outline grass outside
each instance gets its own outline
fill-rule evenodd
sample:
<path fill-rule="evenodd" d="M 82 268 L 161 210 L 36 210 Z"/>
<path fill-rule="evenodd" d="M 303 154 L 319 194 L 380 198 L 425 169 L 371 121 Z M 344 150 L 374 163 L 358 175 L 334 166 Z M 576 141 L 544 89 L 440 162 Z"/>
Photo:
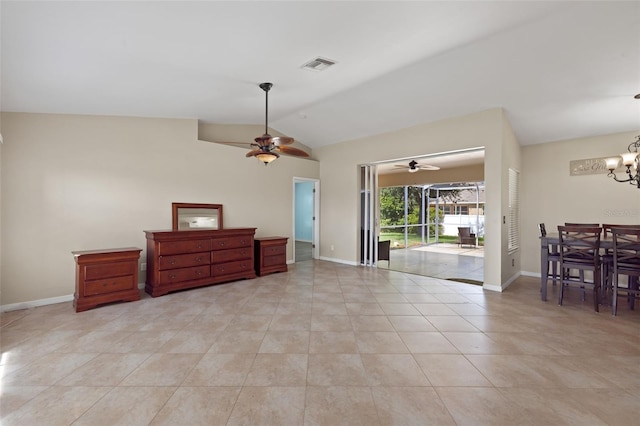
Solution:
<path fill-rule="evenodd" d="M 391 249 L 398 249 L 405 248 L 405 244 L 404 233 L 392 232 L 385 232 L 381 231 L 380 236 L 380 241 L 391 240 Z M 410 233 L 408 235 L 408 247 L 413 247 L 422 245 L 422 236 Z M 442 235 L 438 237 L 438 242 L 443 243 L 451 243 L 455 244 L 458 240 L 458 236 Z M 425 243 L 436 243 L 435 237 L 431 237 L 428 241 L 425 238 Z M 483 245 L 483 239 L 482 236 L 479 240 L 479 245 Z"/>

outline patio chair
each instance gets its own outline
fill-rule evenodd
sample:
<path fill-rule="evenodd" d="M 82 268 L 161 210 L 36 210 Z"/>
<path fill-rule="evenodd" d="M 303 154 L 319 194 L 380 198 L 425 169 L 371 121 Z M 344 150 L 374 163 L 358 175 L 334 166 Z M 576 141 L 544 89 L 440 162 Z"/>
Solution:
<path fill-rule="evenodd" d="M 384 240 L 382 241 L 378 241 L 378 260 L 385 260 L 390 263 L 390 245 L 391 241 L 389 240 Z"/>
<path fill-rule="evenodd" d="M 470 227 L 458 227 L 458 246 L 467 245 L 471 246 L 476 247 L 476 237 L 475 233 L 471 233 Z"/>

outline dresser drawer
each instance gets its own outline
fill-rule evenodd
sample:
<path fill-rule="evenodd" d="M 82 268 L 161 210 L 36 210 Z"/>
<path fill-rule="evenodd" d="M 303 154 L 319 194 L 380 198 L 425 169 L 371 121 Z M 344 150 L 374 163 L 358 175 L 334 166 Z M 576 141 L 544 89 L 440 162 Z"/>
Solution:
<path fill-rule="evenodd" d="M 208 251 L 211 250 L 211 239 L 201 239 L 199 240 L 171 241 L 167 242 L 162 242 L 158 244 L 158 251 L 157 255 L 162 256 L 177 254 Z"/>
<path fill-rule="evenodd" d="M 233 274 L 250 270 L 253 270 L 253 263 L 252 258 L 244 261 L 239 261 L 213 265 L 211 266 L 212 270 L 212 276 L 219 276 Z"/>
<path fill-rule="evenodd" d="M 245 259 L 251 258 L 252 252 L 250 247 L 242 247 L 242 248 L 227 250 L 218 250 L 212 252 L 212 263 L 216 264 Z"/>
<path fill-rule="evenodd" d="M 219 238 L 213 240 L 213 250 L 220 250 L 233 248 L 246 247 L 251 247 L 253 239 L 248 236 L 243 236 L 239 237 Z"/>
<path fill-rule="evenodd" d="M 210 277 L 210 265 L 205 266 L 200 266 L 188 268 L 184 268 L 171 270 L 160 271 L 159 276 L 160 284 L 167 284 L 204 278 Z"/>
<path fill-rule="evenodd" d="M 160 256 L 158 266 L 160 270 L 180 268 L 195 266 L 208 265 L 210 262 L 210 252 L 201 252 L 199 253 L 193 253 L 169 256 Z"/>
<path fill-rule="evenodd" d="M 124 276 L 92 281 L 86 281 L 84 287 L 84 296 L 90 296 L 134 289 L 138 285 L 134 281 L 133 274 L 129 276 Z"/>
<path fill-rule="evenodd" d="M 84 276 L 87 281 L 121 276 L 132 275 L 137 272 L 137 261 L 133 262 L 130 261 L 126 262 L 120 262 L 97 264 L 92 264 L 84 265 Z"/>

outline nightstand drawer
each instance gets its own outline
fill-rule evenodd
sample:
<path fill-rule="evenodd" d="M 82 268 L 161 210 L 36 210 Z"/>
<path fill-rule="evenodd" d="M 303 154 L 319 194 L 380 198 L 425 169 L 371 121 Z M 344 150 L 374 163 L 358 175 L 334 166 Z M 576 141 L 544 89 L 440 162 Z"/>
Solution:
<path fill-rule="evenodd" d="M 84 288 L 84 296 L 93 296 L 101 294 L 106 294 L 121 291 L 131 290 L 136 288 L 137 283 L 135 283 L 132 275 L 128 276 L 125 276 L 93 281 L 86 281 Z"/>
<path fill-rule="evenodd" d="M 137 262 L 135 263 L 129 261 L 127 262 L 95 264 L 84 265 L 84 276 L 87 281 L 121 276 L 132 275 L 137 272 Z"/>
<path fill-rule="evenodd" d="M 272 256 L 265 256 L 263 260 L 263 266 L 265 267 L 278 266 L 285 265 L 286 263 L 286 257 L 283 253 L 282 255 Z"/>
<path fill-rule="evenodd" d="M 272 246 L 265 246 L 263 249 L 263 255 L 266 256 L 282 255 L 286 255 L 286 245 L 277 245 Z"/>

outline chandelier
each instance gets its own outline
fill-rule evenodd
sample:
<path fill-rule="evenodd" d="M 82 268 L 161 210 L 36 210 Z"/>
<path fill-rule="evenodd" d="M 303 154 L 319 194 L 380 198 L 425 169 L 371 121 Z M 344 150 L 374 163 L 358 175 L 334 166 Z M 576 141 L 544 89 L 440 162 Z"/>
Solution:
<path fill-rule="evenodd" d="M 632 185 L 636 185 L 639 190 L 640 188 L 640 159 L 639 155 L 640 143 L 640 135 L 636 137 L 636 141 L 628 145 L 628 152 L 624 153 L 617 157 L 609 158 L 606 161 L 606 166 L 609 171 L 607 176 L 611 177 L 618 182 L 628 182 Z M 618 178 L 614 171 L 620 165 L 620 160 L 622 160 L 622 164 L 626 167 L 626 173 L 628 177 L 626 179 Z M 639 94 L 636 98 L 640 98 Z"/>

